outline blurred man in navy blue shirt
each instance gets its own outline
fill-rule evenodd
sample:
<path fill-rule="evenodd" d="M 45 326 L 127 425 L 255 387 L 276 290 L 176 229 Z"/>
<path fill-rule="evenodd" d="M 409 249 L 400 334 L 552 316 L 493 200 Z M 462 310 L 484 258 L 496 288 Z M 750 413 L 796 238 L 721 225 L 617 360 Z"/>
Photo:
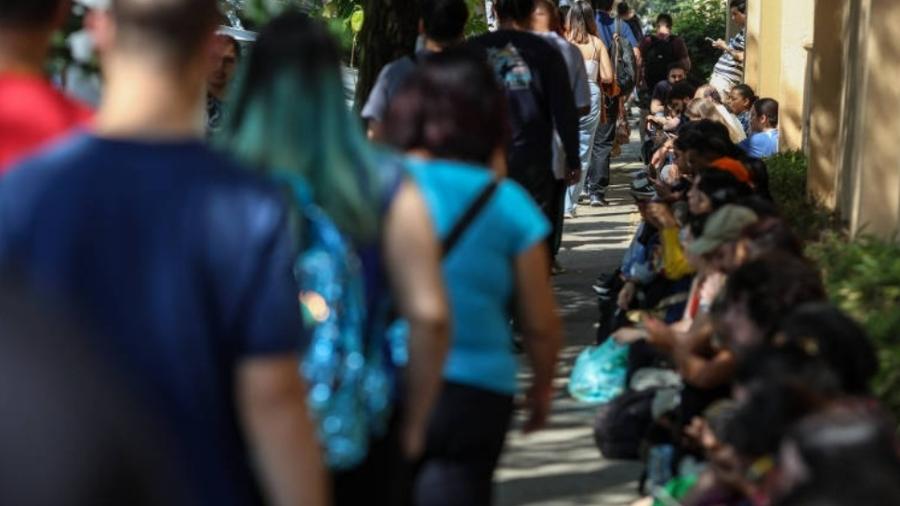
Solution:
<path fill-rule="evenodd" d="M 291 267 L 297 251 L 287 228 L 287 212 L 277 191 L 203 145 L 202 104 L 218 14 L 216 0 L 113 0 L 108 11 L 92 13 L 91 23 L 102 57 L 106 87 L 94 134 L 82 134 L 14 168 L 0 186 L 0 263 L 39 296 L 64 304 L 92 328 L 92 346 L 125 374 L 127 383 L 161 420 L 176 444 L 181 474 L 191 483 L 196 504 L 237 505 L 266 503 L 319 505 L 325 503 L 324 473 L 297 366 L 303 338 Z"/>

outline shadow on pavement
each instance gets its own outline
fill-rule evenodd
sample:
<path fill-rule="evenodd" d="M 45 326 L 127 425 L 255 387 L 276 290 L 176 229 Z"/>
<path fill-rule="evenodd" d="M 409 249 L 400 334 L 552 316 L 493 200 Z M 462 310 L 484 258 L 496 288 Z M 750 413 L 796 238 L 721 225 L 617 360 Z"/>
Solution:
<path fill-rule="evenodd" d="M 506 448 L 495 478 L 497 504 L 501 506 L 537 505 L 548 506 L 586 505 L 613 506 L 628 504 L 637 498 L 636 490 L 641 468 L 637 462 L 608 461 L 602 458 L 594 443 L 592 429 L 596 408 L 577 403 L 567 394 L 566 387 L 573 362 L 584 347 L 593 343 L 596 337 L 597 301 L 591 286 L 598 275 L 612 272 L 620 263 L 638 220 L 633 202 L 627 192 L 631 174 L 641 166 L 637 161 L 637 145 L 633 137 L 632 144 L 623 149 L 623 156 L 614 161 L 608 199 L 611 205 L 599 208 L 579 207 L 577 219 L 567 220 L 559 260 L 566 269 L 565 273 L 554 278 L 557 300 L 565 322 L 566 344 L 562 352 L 555 384 L 558 388 L 549 425 L 545 430 L 524 437 L 518 429 L 522 420 L 517 420 L 507 439 Z M 518 381 L 525 386 L 531 374 L 524 367 Z"/>

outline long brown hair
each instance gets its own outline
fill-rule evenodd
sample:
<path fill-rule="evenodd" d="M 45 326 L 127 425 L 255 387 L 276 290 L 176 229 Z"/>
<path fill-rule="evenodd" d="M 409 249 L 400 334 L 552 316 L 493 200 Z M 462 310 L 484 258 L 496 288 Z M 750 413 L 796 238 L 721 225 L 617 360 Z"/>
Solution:
<path fill-rule="evenodd" d="M 590 36 L 598 37 L 598 31 L 594 11 L 589 2 L 583 0 L 579 0 L 574 3 L 567 16 L 566 24 L 569 40 L 578 44 L 586 44 L 590 42 Z"/>

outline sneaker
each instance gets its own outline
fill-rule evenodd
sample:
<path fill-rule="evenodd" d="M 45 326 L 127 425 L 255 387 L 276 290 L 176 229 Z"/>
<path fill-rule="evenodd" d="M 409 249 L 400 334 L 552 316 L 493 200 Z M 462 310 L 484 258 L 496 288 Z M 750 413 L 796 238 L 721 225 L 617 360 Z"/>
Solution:
<path fill-rule="evenodd" d="M 577 218 L 577 212 L 574 208 L 573 210 L 565 212 L 564 215 L 564 219 L 572 219 Z"/>
<path fill-rule="evenodd" d="M 592 287 L 593 291 L 599 296 L 608 296 L 609 294 L 609 289 L 605 286 L 598 283 L 596 283 L 592 285 Z"/>
<path fill-rule="evenodd" d="M 602 196 L 596 195 L 592 195 L 590 198 L 590 207 L 602 207 L 608 205 L 608 203 Z"/>
<path fill-rule="evenodd" d="M 551 269 L 551 274 L 554 276 L 560 275 L 566 273 L 567 271 L 559 262 L 558 260 L 554 260 Z"/>
<path fill-rule="evenodd" d="M 583 192 L 579 195 L 578 199 L 578 203 L 580 204 L 586 202 L 590 200 L 590 196 L 587 192 Z"/>

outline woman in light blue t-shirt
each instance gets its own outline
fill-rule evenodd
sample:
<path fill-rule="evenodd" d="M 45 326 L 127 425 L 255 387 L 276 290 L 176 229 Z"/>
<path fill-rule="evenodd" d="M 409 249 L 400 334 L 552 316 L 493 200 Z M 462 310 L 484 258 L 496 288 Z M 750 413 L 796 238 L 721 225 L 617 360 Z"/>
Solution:
<path fill-rule="evenodd" d="M 505 148 L 508 138 L 504 96 L 485 60 L 463 48 L 429 56 L 393 101 L 383 127 L 387 141 L 411 155 L 410 170 L 424 196 L 439 235 L 444 240 L 473 209 L 478 209 L 442 262 L 452 315 L 452 345 L 444 370 L 445 384 L 429 425 L 425 456 L 415 484 L 415 504 L 490 504 L 492 494 L 491 481 L 512 416 L 518 366 L 510 320 L 516 319 L 534 376 L 527 398 L 529 417 L 524 430 L 540 429 L 548 417 L 555 363 L 561 342 L 561 327 L 550 282 L 549 257 L 545 240 L 552 227 L 526 191 L 515 182 L 505 179 Z M 492 195 L 485 190 L 499 179 Z M 472 203 L 486 202 L 479 208 Z"/>

